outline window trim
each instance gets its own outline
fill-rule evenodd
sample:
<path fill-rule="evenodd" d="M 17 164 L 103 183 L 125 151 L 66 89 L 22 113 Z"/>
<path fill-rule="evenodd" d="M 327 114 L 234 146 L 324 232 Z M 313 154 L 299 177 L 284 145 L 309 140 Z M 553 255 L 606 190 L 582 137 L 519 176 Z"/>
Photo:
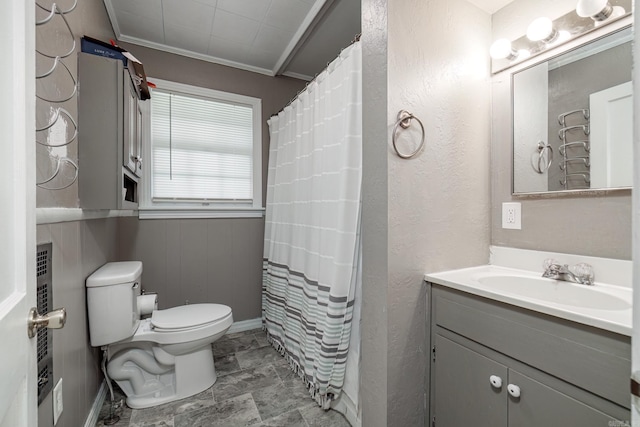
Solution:
<path fill-rule="evenodd" d="M 139 209 L 139 219 L 189 218 L 225 218 L 248 217 L 262 217 L 264 213 L 262 189 L 262 112 L 261 99 L 253 97 L 242 95 L 149 77 L 148 79 L 154 83 L 158 89 L 176 92 L 201 98 L 210 99 L 250 106 L 252 110 L 253 144 L 253 197 L 251 201 L 242 202 L 225 201 L 191 202 L 166 200 L 158 201 L 152 200 L 152 175 L 153 171 L 151 151 L 151 101 L 147 103 L 143 117 L 142 156 L 145 161 L 142 169 L 143 173 Z"/>

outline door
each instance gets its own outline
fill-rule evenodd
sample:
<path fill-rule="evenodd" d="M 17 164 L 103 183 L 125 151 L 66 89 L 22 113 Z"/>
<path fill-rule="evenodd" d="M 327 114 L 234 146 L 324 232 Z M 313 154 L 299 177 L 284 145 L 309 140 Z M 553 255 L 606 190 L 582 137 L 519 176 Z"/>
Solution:
<path fill-rule="evenodd" d="M 633 182 L 633 143 L 633 93 L 632 82 L 627 82 L 590 95 L 590 108 L 591 112 L 590 123 L 590 168 L 591 188 L 602 188 L 631 187 Z"/>
<path fill-rule="evenodd" d="M 140 123 L 142 115 L 139 105 L 135 88 L 130 76 L 128 70 L 124 70 L 124 127 L 123 150 L 123 165 L 138 177 L 141 173 L 139 165 L 140 161 Z"/>
<path fill-rule="evenodd" d="M 436 361 L 432 366 L 435 374 L 434 399 L 434 408 L 433 413 L 436 419 L 435 426 L 452 427 L 474 426 L 479 427 L 506 427 L 507 423 L 506 385 L 508 371 L 505 366 L 448 339 L 436 333 L 435 337 Z M 500 386 L 498 380 L 502 382 Z"/>
<path fill-rule="evenodd" d="M 3 59 L 0 71 L 0 151 L 0 266 L 0 427 L 37 426 L 37 394 L 35 376 L 35 342 L 27 338 L 27 317 L 30 307 L 35 306 L 35 93 L 35 2 L 22 0 L 9 0 L 4 2 L 0 16 L 0 39 L 3 45 Z"/>

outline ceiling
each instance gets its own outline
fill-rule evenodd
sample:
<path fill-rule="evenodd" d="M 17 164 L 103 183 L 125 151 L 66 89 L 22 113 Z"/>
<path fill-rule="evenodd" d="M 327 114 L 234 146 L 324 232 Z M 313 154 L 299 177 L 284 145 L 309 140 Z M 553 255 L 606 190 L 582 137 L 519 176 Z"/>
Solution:
<path fill-rule="evenodd" d="M 329 62 L 361 32 L 361 0 L 104 0 L 117 39 L 123 41 L 216 63 L 269 75 L 284 75 L 309 80 L 324 69 Z M 468 0 L 491 15 L 513 0 Z"/>
<path fill-rule="evenodd" d="M 360 31 L 360 0 L 108 0 L 104 0 L 117 39 L 123 41 L 225 65 L 269 75 L 285 75 L 309 80 L 322 70 Z"/>

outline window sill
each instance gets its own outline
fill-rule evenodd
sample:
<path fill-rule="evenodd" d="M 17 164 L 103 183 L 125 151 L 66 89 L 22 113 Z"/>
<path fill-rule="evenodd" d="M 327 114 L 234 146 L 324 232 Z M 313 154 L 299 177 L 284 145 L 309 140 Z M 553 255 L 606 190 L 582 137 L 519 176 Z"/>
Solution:
<path fill-rule="evenodd" d="M 138 213 L 139 219 L 197 219 L 220 218 L 260 218 L 264 216 L 265 208 L 246 208 L 244 209 L 139 209 Z"/>

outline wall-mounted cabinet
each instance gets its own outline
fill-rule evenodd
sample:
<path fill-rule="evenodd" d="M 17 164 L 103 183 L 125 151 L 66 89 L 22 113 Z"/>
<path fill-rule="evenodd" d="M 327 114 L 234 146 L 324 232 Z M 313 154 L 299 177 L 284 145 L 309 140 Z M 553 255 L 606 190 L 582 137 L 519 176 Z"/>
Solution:
<path fill-rule="evenodd" d="M 431 341 L 432 345 L 431 380 L 431 426 L 539 427 L 562 426 L 600 427 L 610 425 L 622 425 L 630 419 L 628 381 L 630 373 L 630 341 L 627 337 L 543 315 L 434 285 L 432 289 Z"/>
<path fill-rule="evenodd" d="M 141 156 L 142 127 L 141 123 L 146 103 L 139 101 L 129 74 L 120 60 L 112 59 L 79 52 L 78 64 L 79 92 L 79 145 L 78 149 L 79 169 L 79 191 L 80 207 L 86 209 L 137 209 L 138 205 L 142 163 Z"/>

